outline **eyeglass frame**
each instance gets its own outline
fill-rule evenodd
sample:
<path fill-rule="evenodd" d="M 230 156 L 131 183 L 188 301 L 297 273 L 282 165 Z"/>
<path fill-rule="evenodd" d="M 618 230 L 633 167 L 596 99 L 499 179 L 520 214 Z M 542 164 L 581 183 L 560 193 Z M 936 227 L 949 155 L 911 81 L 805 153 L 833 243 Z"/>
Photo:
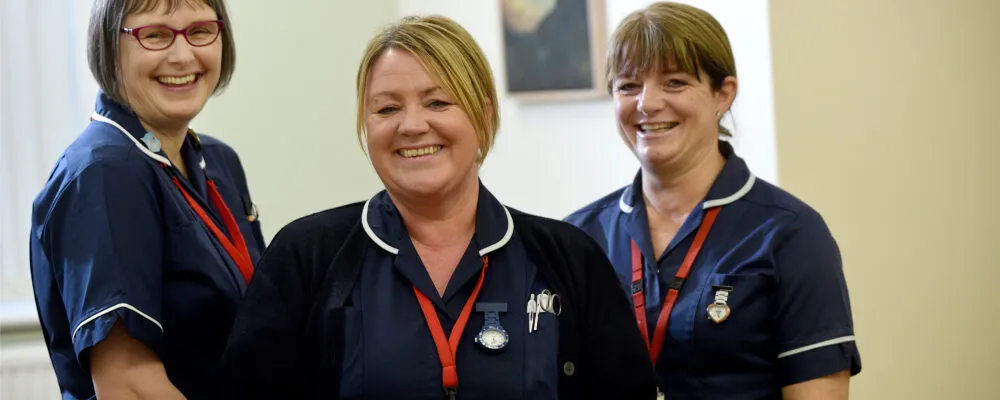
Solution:
<path fill-rule="evenodd" d="M 132 28 L 121 28 L 121 32 L 134 37 L 141 47 L 150 51 L 161 51 L 170 48 L 176 40 L 178 35 L 183 35 L 188 44 L 194 47 L 203 47 L 208 46 L 216 42 L 221 35 L 223 30 L 224 21 L 220 20 L 206 20 L 204 21 L 198 21 L 194 22 L 182 29 L 174 29 L 165 25 L 149 25 Z M 145 46 L 139 36 L 139 32 L 147 28 L 161 28 L 172 32 L 172 38 L 169 44 L 159 49 L 151 49 Z M 209 23 L 215 23 L 219 29 L 212 41 L 204 44 L 198 45 L 191 43 L 190 39 L 187 35 L 186 31 L 197 25 Z"/>

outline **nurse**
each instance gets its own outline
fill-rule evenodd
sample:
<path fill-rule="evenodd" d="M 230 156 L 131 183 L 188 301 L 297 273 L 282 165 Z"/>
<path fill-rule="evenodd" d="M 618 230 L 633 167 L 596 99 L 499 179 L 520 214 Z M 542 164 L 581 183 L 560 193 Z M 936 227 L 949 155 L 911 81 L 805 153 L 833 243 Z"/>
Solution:
<path fill-rule="evenodd" d="M 654 399 L 655 377 L 641 337 L 611 267 L 598 245 L 572 225 L 522 213 L 504 206 L 479 180 L 479 168 L 491 149 L 499 122 L 495 85 L 485 55 L 466 30 L 447 18 L 431 16 L 405 18 L 376 34 L 368 44 L 357 75 L 358 134 L 385 189 L 365 201 L 305 216 L 281 229 L 266 252 L 238 314 L 224 359 L 225 398 L 242 399 Z"/>
<path fill-rule="evenodd" d="M 614 265 L 620 283 L 633 303 L 635 320 L 643 333 L 663 391 L 667 399 L 847 399 L 849 378 L 862 369 L 855 341 L 850 303 L 837 244 L 818 212 L 788 193 L 755 177 L 727 140 L 731 134 L 719 124 L 738 92 L 735 64 L 725 31 L 710 14 L 688 5 L 661 2 L 630 14 L 616 28 L 609 47 L 607 80 L 621 137 L 642 165 L 633 182 L 565 218 L 598 241 Z"/>
<path fill-rule="evenodd" d="M 110 398 L 115 399 L 163 398 L 212 399 L 218 364 L 236 309 L 265 243 L 237 152 L 217 139 L 191 131 L 187 125 L 200 112 L 209 97 L 226 87 L 234 70 L 235 48 L 224 1 L 109 0 L 94 2 L 88 34 L 88 60 L 100 88 L 91 122 L 59 158 L 49 179 L 34 203 L 30 247 L 34 292 L 44 336 L 64 399 Z"/>

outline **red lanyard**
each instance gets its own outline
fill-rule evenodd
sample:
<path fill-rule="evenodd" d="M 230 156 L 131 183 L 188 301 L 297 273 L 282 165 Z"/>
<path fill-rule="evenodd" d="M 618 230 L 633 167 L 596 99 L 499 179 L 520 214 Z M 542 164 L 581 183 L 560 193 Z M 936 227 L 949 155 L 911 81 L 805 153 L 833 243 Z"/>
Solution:
<path fill-rule="evenodd" d="M 442 367 L 442 378 L 445 394 L 451 398 L 456 396 L 458 385 L 458 377 L 456 363 L 457 348 L 463 332 L 466 326 L 474 304 L 482 286 L 488 264 L 488 257 L 484 256 L 482 269 L 477 283 L 471 295 L 464 306 L 459 317 L 451 331 L 450 337 L 446 338 L 442 326 L 432 303 L 430 299 L 414 286 L 414 291 L 428 325 L 429 329 L 434 340 Z"/>
<path fill-rule="evenodd" d="M 246 283 L 250 281 L 253 271 L 253 266 L 246 243 L 234 217 L 221 196 L 213 180 L 205 174 L 211 200 L 222 217 L 230 236 L 234 241 L 229 240 L 192 196 L 184 189 L 175 175 L 172 176 L 173 183 L 181 192 L 190 206 L 209 228 L 217 239 L 221 242 L 227 252 L 237 265 Z"/>
<path fill-rule="evenodd" d="M 698 231 L 694 240 L 668 289 L 657 323 L 652 343 L 649 339 L 645 307 L 645 301 L 643 281 L 643 266 L 641 252 L 635 241 L 631 241 L 632 257 L 632 294 L 636 318 L 639 327 L 643 338 L 647 345 L 654 366 L 662 349 L 672 309 L 677 299 L 681 288 L 696 258 L 699 253 L 721 207 L 716 207 L 706 211 L 704 220 Z"/>

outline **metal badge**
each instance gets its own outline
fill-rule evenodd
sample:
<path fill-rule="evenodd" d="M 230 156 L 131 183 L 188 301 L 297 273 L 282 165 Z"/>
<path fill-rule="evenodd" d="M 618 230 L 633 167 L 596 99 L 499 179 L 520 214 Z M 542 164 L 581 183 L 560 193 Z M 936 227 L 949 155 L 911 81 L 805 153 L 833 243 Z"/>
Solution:
<path fill-rule="evenodd" d="M 499 314 L 507 311 L 507 303 L 476 303 L 476 311 L 485 313 L 484 324 L 481 330 L 476 336 L 474 340 L 483 349 L 491 353 L 497 353 L 505 349 L 509 342 L 509 335 L 500 323 Z"/>
<path fill-rule="evenodd" d="M 728 299 L 729 293 L 733 290 L 733 286 L 713 286 L 713 290 L 715 291 L 715 301 L 707 307 L 708 318 L 717 324 L 724 322 L 731 314 L 731 309 L 728 304 Z"/>

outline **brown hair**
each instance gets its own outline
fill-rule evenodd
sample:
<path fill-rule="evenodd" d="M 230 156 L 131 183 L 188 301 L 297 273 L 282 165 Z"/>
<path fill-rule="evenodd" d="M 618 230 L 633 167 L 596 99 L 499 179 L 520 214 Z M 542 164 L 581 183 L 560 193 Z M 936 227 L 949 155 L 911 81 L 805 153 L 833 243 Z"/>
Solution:
<path fill-rule="evenodd" d="M 214 10 L 219 20 L 223 21 L 220 39 L 223 45 L 220 79 L 213 93 L 220 93 L 229 83 L 235 68 L 236 55 L 231 23 L 224 0 L 96 0 L 91 10 L 88 32 L 87 56 L 91 72 L 103 93 L 122 105 L 128 104 L 119 93 L 121 83 L 119 79 L 121 66 L 119 53 L 122 26 L 126 16 L 153 11 L 165 3 L 168 12 L 173 12 L 183 5 L 192 6 L 199 3 L 205 4 Z"/>
<path fill-rule="evenodd" d="M 405 17 L 381 30 L 369 41 L 358 70 L 356 91 L 357 97 L 357 132 L 359 143 L 363 143 L 366 132 L 364 121 L 365 109 L 364 105 L 370 70 L 380 56 L 391 48 L 399 48 L 416 56 L 428 72 L 467 115 L 475 129 L 479 144 L 479 154 L 476 160 L 481 164 L 492 148 L 499 125 L 498 99 L 493 75 L 485 55 L 471 35 L 462 27 L 454 21 L 445 17 L 433 15 Z"/>
<path fill-rule="evenodd" d="M 727 76 L 737 76 L 734 58 L 726 32 L 718 21 L 708 13 L 696 7 L 672 2 L 659 2 L 629 14 L 619 25 L 613 33 L 607 55 L 607 87 L 610 93 L 615 78 L 623 76 L 637 76 L 651 70 L 664 70 L 672 62 L 679 71 L 699 76 L 702 71 L 709 77 L 712 89 L 719 90 Z M 719 131 L 726 136 L 732 136 L 731 132 L 720 124 Z"/>

